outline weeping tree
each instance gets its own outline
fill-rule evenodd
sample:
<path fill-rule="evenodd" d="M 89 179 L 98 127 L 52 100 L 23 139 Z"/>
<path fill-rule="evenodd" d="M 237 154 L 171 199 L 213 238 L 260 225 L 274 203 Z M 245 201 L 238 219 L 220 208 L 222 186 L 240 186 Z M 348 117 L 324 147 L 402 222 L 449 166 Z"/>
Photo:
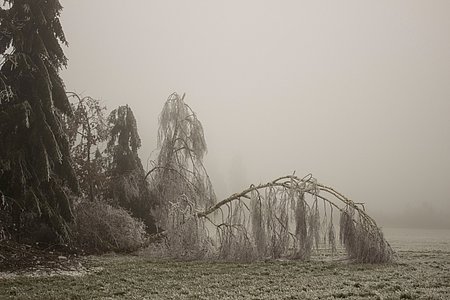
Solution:
<path fill-rule="evenodd" d="M 207 151 L 203 128 L 195 113 L 184 101 L 184 97 L 174 93 L 167 98 L 159 118 L 158 141 L 159 154 L 151 169 L 145 174 L 150 180 L 152 189 L 159 199 L 160 206 L 158 220 L 162 228 L 169 228 L 173 227 L 174 218 L 169 217 L 169 212 L 173 206 L 181 210 L 192 210 L 200 208 L 205 209 L 215 203 L 216 197 L 209 177 L 203 164 L 203 158 Z"/>
<path fill-rule="evenodd" d="M 145 179 L 145 172 L 137 152 L 141 145 L 141 141 L 137 129 L 137 124 L 133 112 L 127 104 L 126 106 L 121 106 L 111 112 L 108 119 L 110 130 L 109 138 L 106 150 L 110 158 L 108 163 L 109 191 L 107 198 L 112 199 L 114 205 L 122 207 L 130 211 L 134 217 L 141 219 L 146 224 L 148 232 L 156 232 L 156 227 L 153 212 L 156 206 L 156 202 L 150 191 L 147 181 Z"/>
<path fill-rule="evenodd" d="M 194 113 L 177 94 L 172 94 L 167 101 L 160 116 L 160 128 L 159 133 L 160 151 L 155 167 L 147 174 L 153 174 L 152 183 L 158 194 L 165 203 L 166 209 L 162 217 L 166 230 L 157 236 L 165 236 L 167 250 L 172 255 L 185 258 L 215 258 L 219 259 L 248 261 L 271 258 L 309 259 L 313 251 L 319 248 L 319 244 L 325 244 L 334 255 L 337 250 L 338 236 L 335 229 L 334 215 L 339 214 L 339 240 L 347 252 L 348 256 L 356 261 L 375 263 L 391 261 L 394 253 L 377 224 L 366 212 L 363 204 L 354 202 L 332 188 L 318 183 L 311 175 L 301 178 L 291 175 L 281 177 L 265 184 L 253 185 L 246 189 L 216 203 L 209 179 L 201 160 L 207 149 L 202 128 Z"/>
<path fill-rule="evenodd" d="M 74 192 L 78 192 L 78 185 L 69 153 L 69 144 L 61 122 L 62 114 L 71 115 L 71 108 L 64 87 L 63 81 L 57 72 L 68 63 L 60 44 L 67 44 L 59 19 L 62 7 L 58 0 L 41 1 L 27 0 L 6 0 L 0 8 L 0 52 L 2 56 L 0 75 L 0 188 L 3 214 L 10 216 L 10 223 L 3 230 L 11 235 L 28 234 L 39 223 L 46 224 L 60 240 L 68 240 L 69 236 L 68 222 L 72 219 L 71 202 L 69 195 L 69 189 Z"/>
<path fill-rule="evenodd" d="M 101 149 L 108 138 L 109 130 L 105 115 L 106 107 L 101 105 L 99 100 L 86 96 L 82 97 L 75 93 L 68 93 L 69 98 L 74 100 L 71 104 L 73 112 L 73 116 L 66 118 L 66 124 L 70 147 L 70 151 L 74 164 L 75 171 L 79 181 L 81 192 L 92 201 L 103 193 L 105 188 L 106 176 L 105 172 L 106 164 L 106 159 L 103 155 Z"/>

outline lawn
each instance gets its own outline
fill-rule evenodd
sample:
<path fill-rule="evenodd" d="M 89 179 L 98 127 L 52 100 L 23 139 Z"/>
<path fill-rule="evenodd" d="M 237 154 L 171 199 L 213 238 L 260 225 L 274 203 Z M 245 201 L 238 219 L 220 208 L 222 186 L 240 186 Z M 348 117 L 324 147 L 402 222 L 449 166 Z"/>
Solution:
<path fill-rule="evenodd" d="M 81 259 L 82 266 L 78 265 L 78 271 L 63 271 L 59 273 L 44 273 L 31 272 L 19 274 L 0 274 L 0 299 L 450 299 L 450 252 L 440 251 L 400 251 L 396 263 L 383 265 L 367 265 L 350 263 L 345 260 L 300 262 L 296 261 L 272 261 L 253 263 L 198 262 L 165 261 L 152 259 L 144 255 L 136 256 L 129 255 L 125 256 L 117 255 L 94 256 Z"/>

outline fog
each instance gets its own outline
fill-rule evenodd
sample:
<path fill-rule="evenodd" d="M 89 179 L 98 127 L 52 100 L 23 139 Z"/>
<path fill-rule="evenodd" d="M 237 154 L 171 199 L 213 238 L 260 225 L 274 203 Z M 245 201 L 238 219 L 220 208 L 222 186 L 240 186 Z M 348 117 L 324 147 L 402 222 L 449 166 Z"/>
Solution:
<path fill-rule="evenodd" d="M 321 183 L 332 186 L 355 201 L 364 203 L 382 226 L 450 227 L 450 1 L 346 1 L 342 2 L 302 1 L 169 1 L 63 0 L 62 22 L 70 46 L 64 50 L 69 59 L 68 68 L 61 73 L 67 89 L 101 99 L 109 110 L 128 103 L 134 111 L 143 145 L 139 153 L 144 164 L 156 147 L 158 116 L 167 97 L 173 92 L 186 93 L 185 100 L 197 114 L 203 125 L 208 146 L 206 165 L 219 198 L 238 191 L 252 183 L 265 182 L 293 172 L 300 176 L 312 173 Z"/>

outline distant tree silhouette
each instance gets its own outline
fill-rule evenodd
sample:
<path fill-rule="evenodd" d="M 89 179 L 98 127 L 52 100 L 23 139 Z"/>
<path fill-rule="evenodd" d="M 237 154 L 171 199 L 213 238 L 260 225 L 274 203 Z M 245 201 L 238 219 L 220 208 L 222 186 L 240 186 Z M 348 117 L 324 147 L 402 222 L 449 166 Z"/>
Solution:
<path fill-rule="evenodd" d="M 5 0 L 0 10 L 0 51 L 2 57 L 0 77 L 0 189 L 5 206 L 12 223 L 6 231 L 13 235 L 27 234 L 37 222 L 47 224 L 56 237 L 63 241 L 69 238 L 68 222 L 72 219 L 72 204 L 67 187 L 76 193 L 79 189 L 69 153 L 69 143 L 61 122 L 62 115 L 71 113 L 71 109 L 59 71 L 68 62 L 60 45 L 67 44 L 59 19 L 62 7 L 58 0 L 37 1 L 33 0 Z"/>

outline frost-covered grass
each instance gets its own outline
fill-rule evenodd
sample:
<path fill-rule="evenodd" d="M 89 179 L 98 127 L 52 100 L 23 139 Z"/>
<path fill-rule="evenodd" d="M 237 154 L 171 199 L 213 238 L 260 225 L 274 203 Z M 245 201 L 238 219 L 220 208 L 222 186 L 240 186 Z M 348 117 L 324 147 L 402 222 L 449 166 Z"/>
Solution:
<path fill-rule="evenodd" d="M 32 277 L 20 276 L 0 279 L 0 299 L 450 299 L 450 252 L 440 251 L 403 251 L 399 253 L 398 263 L 383 265 L 354 264 L 343 261 L 313 261 L 309 262 L 289 261 L 274 261 L 246 264 L 230 263 L 157 261 L 144 256 L 110 256 L 92 257 L 84 264 L 89 270 L 76 276 L 62 275 Z"/>

